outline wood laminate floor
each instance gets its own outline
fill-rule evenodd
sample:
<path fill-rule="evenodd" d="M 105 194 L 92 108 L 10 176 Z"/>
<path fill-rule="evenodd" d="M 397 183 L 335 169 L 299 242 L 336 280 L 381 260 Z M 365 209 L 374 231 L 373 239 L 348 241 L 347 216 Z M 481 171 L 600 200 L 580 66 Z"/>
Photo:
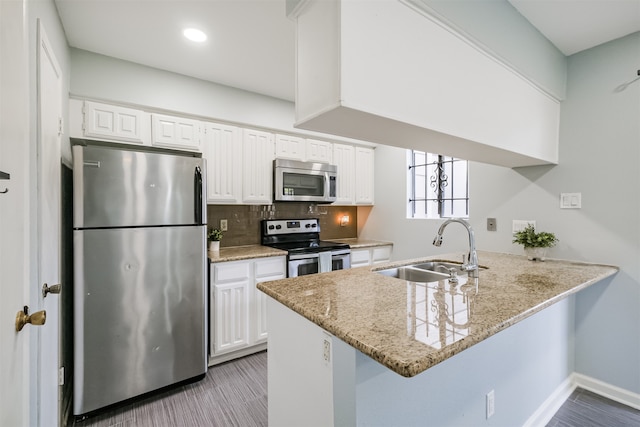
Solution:
<path fill-rule="evenodd" d="M 640 411 L 611 400 L 586 390 L 578 388 L 571 395 L 546 426 L 549 427 L 640 427 Z"/>
<path fill-rule="evenodd" d="M 267 359 L 265 351 L 209 368 L 207 375 L 202 381 L 177 388 L 75 423 L 75 427 L 195 427 L 240 426 L 244 427 L 267 426 Z"/>
<path fill-rule="evenodd" d="M 203 427 L 236 427 L 267 426 L 267 356 L 265 351 L 209 368 L 206 378 L 199 382 L 180 387 L 75 423 L 75 427 Z M 582 389 L 576 389 L 550 421 L 546 427 L 640 427 L 640 411 L 631 408 Z"/>

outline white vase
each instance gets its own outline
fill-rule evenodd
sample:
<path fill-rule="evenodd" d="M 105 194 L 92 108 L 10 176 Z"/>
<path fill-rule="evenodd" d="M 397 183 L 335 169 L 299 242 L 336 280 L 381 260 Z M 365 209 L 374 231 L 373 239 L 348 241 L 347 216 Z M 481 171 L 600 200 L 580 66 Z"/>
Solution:
<path fill-rule="evenodd" d="M 527 256 L 528 260 L 532 260 L 543 261 L 545 260 L 546 254 L 548 248 L 542 247 L 527 247 L 529 248 L 524 248 L 526 256 Z"/>
<path fill-rule="evenodd" d="M 218 252 L 220 248 L 220 241 L 210 241 L 209 246 L 209 251 L 216 252 Z"/>

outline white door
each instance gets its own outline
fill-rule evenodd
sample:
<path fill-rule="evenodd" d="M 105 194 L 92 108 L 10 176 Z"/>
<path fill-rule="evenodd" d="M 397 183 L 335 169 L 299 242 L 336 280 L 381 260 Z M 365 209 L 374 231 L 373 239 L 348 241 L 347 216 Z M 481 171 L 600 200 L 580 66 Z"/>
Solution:
<path fill-rule="evenodd" d="M 60 283 L 60 268 L 61 152 L 62 116 L 62 95 L 60 69 L 42 26 L 39 24 L 38 69 L 38 199 L 38 288 L 42 287 L 45 283 L 50 286 Z M 59 390 L 58 386 L 60 320 L 60 296 L 55 294 L 49 294 L 46 298 L 39 294 L 40 310 L 46 310 L 47 316 L 46 324 L 36 329 L 39 336 L 39 388 L 40 426 L 55 426 L 59 424 Z"/>
<path fill-rule="evenodd" d="M 31 274 L 30 255 L 30 190 L 36 186 L 30 179 L 29 103 L 27 39 L 26 35 L 22 1 L 0 1 L 0 91 L 0 170 L 10 174 L 10 180 L 0 180 L 0 192 L 9 189 L 7 193 L 0 194 L 0 426 L 22 426 L 35 425 L 35 401 L 29 393 L 29 380 L 30 338 L 34 328 L 28 326 L 19 333 L 14 330 L 16 312 L 29 303 Z"/>

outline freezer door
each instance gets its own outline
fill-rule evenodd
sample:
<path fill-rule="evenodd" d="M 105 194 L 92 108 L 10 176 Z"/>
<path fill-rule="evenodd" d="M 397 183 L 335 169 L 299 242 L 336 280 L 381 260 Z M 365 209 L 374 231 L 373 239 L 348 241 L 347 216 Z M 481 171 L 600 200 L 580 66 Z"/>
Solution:
<path fill-rule="evenodd" d="M 74 234 L 75 256 L 74 277 L 74 415 L 80 415 L 177 382 L 199 376 L 206 372 L 206 316 L 207 308 L 206 289 L 205 226 L 186 226 L 165 228 L 75 230 Z"/>
<path fill-rule="evenodd" d="M 205 164 L 203 159 L 164 153 L 149 152 L 100 146 L 81 146 L 77 145 L 73 147 L 74 176 L 74 228 L 118 227 L 193 224 L 206 224 L 206 205 L 204 197 Z"/>

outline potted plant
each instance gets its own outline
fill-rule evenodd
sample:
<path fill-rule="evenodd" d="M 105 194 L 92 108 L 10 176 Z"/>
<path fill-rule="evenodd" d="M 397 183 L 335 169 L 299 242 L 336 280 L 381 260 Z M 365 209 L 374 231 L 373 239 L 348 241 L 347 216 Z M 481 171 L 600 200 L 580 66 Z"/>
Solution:
<path fill-rule="evenodd" d="M 524 229 L 515 233 L 513 243 L 523 244 L 528 260 L 535 260 L 544 261 L 546 254 L 547 248 L 555 246 L 558 240 L 554 234 L 549 232 L 542 232 L 536 233 L 535 228 L 532 224 L 528 224 Z"/>
<path fill-rule="evenodd" d="M 216 228 L 210 228 L 208 231 L 209 249 L 210 251 L 214 251 L 215 252 L 219 251 L 220 245 L 220 240 L 222 239 L 223 235 L 222 231 Z"/>

